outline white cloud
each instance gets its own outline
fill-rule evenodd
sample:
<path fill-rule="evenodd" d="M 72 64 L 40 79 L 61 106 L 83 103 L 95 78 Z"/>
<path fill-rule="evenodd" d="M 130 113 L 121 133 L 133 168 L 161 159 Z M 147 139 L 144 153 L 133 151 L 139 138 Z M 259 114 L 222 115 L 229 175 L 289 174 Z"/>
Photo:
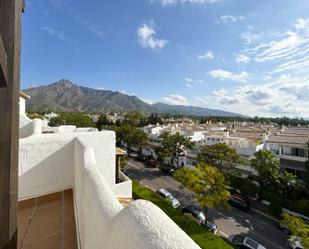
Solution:
<path fill-rule="evenodd" d="M 63 32 L 64 31 L 58 30 L 56 29 L 48 26 L 44 26 L 43 28 L 42 26 L 42 30 L 46 32 L 50 35 L 58 39 L 66 42 L 67 41 L 71 39 Z"/>
<path fill-rule="evenodd" d="M 184 4 L 188 3 L 193 4 L 203 4 L 207 3 L 211 4 L 220 1 L 218 0 L 150 0 L 151 3 L 159 2 L 162 6 L 167 6 L 165 7 L 171 6 L 175 6 L 179 4 Z"/>
<path fill-rule="evenodd" d="M 187 83 L 193 83 L 195 81 L 193 79 L 186 77 L 185 80 Z"/>
<path fill-rule="evenodd" d="M 251 59 L 247 56 L 243 54 L 237 54 L 235 59 L 237 63 L 242 64 L 240 63 L 247 64 L 250 60 Z"/>
<path fill-rule="evenodd" d="M 223 80 L 231 80 L 241 82 L 245 82 L 247 79 L 249 75 L 246 71 L 243 71 L 237 74 L 238 73 L 235 73 L 227 71 L 221 69 L 217 69 L 209 72 L 210 76 L 211 76 L 216 79 Z"/>
<path fill-rule="evenodd" d="M 272 69 L 271 74 L 279 74 L 292 72 L 295 74 L 306 74 L 309 69 L 309 18 L 298 18 L 290 28 L 284 32 L 280 34 L 273 32 L 274 33 L 264 34 L 259 36 L 259 43 L 246 49 L 245 51 L 247 56 L 249 55 L 255 61 L 259 63 L 272 63 Z M 252 45 L 251 43 L 247 43 L 247 45 Z"/>
<path fill-rule="evenodd" d="M 206 83 L 204 82 L 206 81 L 201 79 L 195 80 L 191 78 L 187 77 L 185 79 L 185 85 L 190 88 L 194 87 L 192 86 L 194 85 L 198 85 Z"/>
<path fill-rule="evenodd" d="M 94 88 L 97 90 L 104 90 L 106 89 L 102 86 L 98 86 Z"/>
<path fill-rule="evenodd" d="M 204 54 L 201 54 L 197 56 L 197 58 L 202 60 L 207 59 L 214 59 L 214 56 L 212 51 L 208 51 Z"/>
<path fill-rule="evenodd" d="M 243 39 L 245 44 L 248 45 L 253 44 L 259 41 L 261 37 L 261 34 L 255 33 L 256 32 L 247 31 L 249 32 L 245 32 L 241 34 L 241 38 Z"/>
<path fill-rule="evenodd" d="M 156 33 L 155 28 L 155 23 L 152 21 L 148 24 L 145 23 L 140 26 L 137 31 L 138 40 L 141 45 L 146 48 L 150 48 L 154 50 L 164 48 L 168 42 L 168 40 L 155 38 Z"/>
<path fill-rule="evenodd" d="M 151 100 L 143 98 L 140 98 L 142 101 L 150 105 L 152 105 L 154 102 Z"/>
<path fill-rule="evenodd" d="M 161 102 L 172 105 L 187 105 L 189 104 L 187 98 L 178 94 L 170 94 L 172 95 L 162 98 Z"/>
<path fill-rule="evenodd" d="M 309 108 L 305 108 L 309 105 L 309 76 L 303 77 L 294 77 L 290 75 L 281 75 L 283 76 L 269 78 L 269 81 L 261 84 L 244 84 L 221 89 L 213 92 L 207 96 L 203 96 L 202 99 L 207 99 L 208 103 L 207 107 L 225 110 L 253 116 L 278 116 L 301 117 L 309 118 Z"/>
<path fill-rule="evenodd" d="M 221 23 L 227 23 L 231 22 L 236 23 L 236 22 L 245 20 L 245 17 L 244 16 L 240 16 L 226 15 L 222 15 L 220 18 L 220 19 L 217 23 L 223 22 Z"/>

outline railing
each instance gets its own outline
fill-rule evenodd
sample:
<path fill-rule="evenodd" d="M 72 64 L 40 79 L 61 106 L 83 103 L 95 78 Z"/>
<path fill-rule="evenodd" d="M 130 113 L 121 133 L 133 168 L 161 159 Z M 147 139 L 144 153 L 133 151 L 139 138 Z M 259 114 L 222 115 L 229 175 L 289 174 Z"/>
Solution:
<path fill-rule="evenodd" d="M 283 154 L 279 155 L 279 158 L 288 160 L 302 162 L 306 162 L 308 159 L 306 157 L 302 157 L 289 155 L 288 155 Z"/>

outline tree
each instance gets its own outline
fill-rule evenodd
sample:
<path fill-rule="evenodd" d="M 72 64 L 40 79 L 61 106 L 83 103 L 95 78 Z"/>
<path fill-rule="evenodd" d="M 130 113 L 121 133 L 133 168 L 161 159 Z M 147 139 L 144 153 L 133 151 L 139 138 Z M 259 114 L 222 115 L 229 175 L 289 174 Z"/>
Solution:
<path fill-rule="evenodd" d="M 286 197 L 287 199 L 289 189 L 296 185 L 296 176 L 291 173 L 287 173 L 289 172 L 285 171 L 278 175 L 278 181 L 280 184 L 279 188 L 280 187 L 283 191 L 285 199 Z"/>
<path fill-rule="evenodd" d="M 305 223 L 302 219 L 295 217 L 292 216 L 287 214 L 283 214 L 283 222 L 288 228 L 291 232 L 292 234 L 297 236 L 301 239 L 302 245 L 303 245 L 305 249 L 309 249 L 309 224 Z"/>
<path fill-rule="evenodd" d="M 115 129 L 117 142 L 119 145 L 121 142 L 125 142 L 128 146 L 129 147 L 133 146 L 134 147 L 140 148 L 146 144 L 148 140 L 148 137 L 146 133 L 139 129 L 132 126 L 127 125 L 123 125 L 123 126 L 118 127 Z"/>
<path fill-rule="evenodd" d="M 83 113 L 77 112 L 63 112 L 58 115 L 58 117 L 52 118 L 50 119 L 49 124 L 51 126 L 70 125 L 74 125 L 78 127 L 95 127 L 95 124 L 91 118 L 87 115 Z"/>
<path fill-rule="evenodd" d="M 183 168 L 176 171 L 174 176 L 181 184 L 194 193 L 195 198 L 199 201 L 200 205 L 205 209 L 212 208 L 222 205 L 223 206 L 228 206 L 227 201 L 230 195 L 229 191 L 226 188 L 226 181 L 223 174 L 215 168 L 208 165 L 204 163 L 200 163 L 198 166 L 192 169 L 190 168 Z"/>
<path fill-rule="evenodd" d="M 163 124 L 163 120 L 156 114 L 151 113 L 147 118 L 147 124 L 154 124 L 152 125 L 158 124 L 158 123 L 162 125 Z"/>
<path fill-rule="evenodd" d="M 100 130 L 102 130 L 104 126 L 105 126 L 110 124 L 108 118 L 107 120 L 107 116 L 105 114 L 101 114 L 99 118 L 96 123 L 96 127 Z"/>
<path fill-rule="evenodd" d="M 176 161 L 176 165 L 179 166 L 179 156 L 183 154 L 186 150 L 189 150 L 193 148 L 194 144 L 190 139 L 183 136 L 178 133 L 172 135 L 172 134 L 165 132 L 161 135 L 162 140 L 161 145 L 158 149 L 159 154 L 161 158 L 167 157 L 171 157 L 171 162 L 173 165 Z"/>
<path fill-rule="evenodd" d="M 264 186 L 268 181 L 272 182 L 278 178 L 279 171 L 280 167 L 279 160 L 271 151 L 267 150 L 260 150 L 254 154 L 255 156 L 256 157 L 251 160 L 251 166 L 257 170 L 259 174 L 260 179 Z"/>
<path fill-rule="evenodd" d="M 234 164 L 242 162 L 241 161 L 240 155 L 236 152 L 237 151 L 224 143 L 216 143 L 218 144 L 210 145 L 204 145 L 200 147 L 200 151 L 199 156 L 200 161 L 207 163 L 212 166 L 217 168 L 220 172 L 233 168 Z"/>
<path fill-rule="evenodd" d="M 125 119 L 124 123 L 135 127 L 136 127 L 140 126 L 143 122 L 144 124 L 144 115 L 139 112 L 135 110 L 131 110 L 127 112 L 124 117 Z"/>

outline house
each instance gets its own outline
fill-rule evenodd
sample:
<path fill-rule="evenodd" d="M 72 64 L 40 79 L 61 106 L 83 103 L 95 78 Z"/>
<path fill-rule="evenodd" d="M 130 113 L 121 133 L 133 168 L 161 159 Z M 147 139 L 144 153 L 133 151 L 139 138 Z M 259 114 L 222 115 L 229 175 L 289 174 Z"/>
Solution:
<path fill-rule="evenodd" d="M 281 130 L 269 136 L 266 141 L 265 149 L 270 150 L 279 157 L 281 167 L 287 171 L 295 174 L 298 176 L 302 177 L 303 173 L 305 170 L 305 162 L 307 161 L 308 157 L 309 130 L 308 127 L 283 127 Z"/>
<path fill-rule="evenodd" d="M 29 100 L 30 98 L 30 96 L 26 94 L 21 91 L 20 90 L 19 103 L 19 109 L 20 115 L 22 115 L 26 116 L 26 100 Z"/>

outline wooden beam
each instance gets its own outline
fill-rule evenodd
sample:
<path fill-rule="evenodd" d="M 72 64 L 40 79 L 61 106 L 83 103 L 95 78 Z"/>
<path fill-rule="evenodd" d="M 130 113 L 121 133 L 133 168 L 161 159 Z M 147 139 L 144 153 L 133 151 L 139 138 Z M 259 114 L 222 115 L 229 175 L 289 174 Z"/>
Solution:
<path fill-rule="evenodd" d="M 22 0 L 0 0 L 0 31 L 2 43 L 7 56 L 7 86 L 0 88 L 0 174 L 0 249 L 17 249 L 17 212 L 18 178 L 18 162 L 19 122 L 19 102 L 20 80 L 20 45 Z"/>
<path fill-rule="evenodd" d="M 7 73 L 7 56 L 3 42 L 1 34 L 0 35 L 0 87 L 7 87 L 7 80 L 8 82 Z"/>

